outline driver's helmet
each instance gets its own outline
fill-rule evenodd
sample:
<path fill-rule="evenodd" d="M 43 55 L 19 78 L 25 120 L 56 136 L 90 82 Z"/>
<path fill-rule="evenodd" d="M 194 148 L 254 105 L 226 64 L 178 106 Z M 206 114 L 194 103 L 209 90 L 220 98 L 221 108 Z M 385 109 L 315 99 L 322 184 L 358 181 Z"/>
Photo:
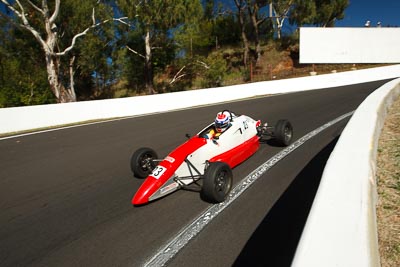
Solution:
<path fill-rule="evenodd" d="M 215 128 L 218 133 L 221 133 L 225 131 L 230 125 L 231 115 L 228 113 L 230 112 L 219 112 L 216 117 L 215 122 Z"/>

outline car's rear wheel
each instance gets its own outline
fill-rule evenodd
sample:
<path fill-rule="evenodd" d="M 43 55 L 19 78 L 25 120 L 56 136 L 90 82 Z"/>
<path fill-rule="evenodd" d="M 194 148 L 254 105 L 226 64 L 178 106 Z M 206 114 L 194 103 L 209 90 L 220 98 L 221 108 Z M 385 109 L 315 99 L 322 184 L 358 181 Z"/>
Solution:
<path fill-rule="evenodd" d="M 224 201 L 227 197 L 231 189 L 232 185 L 233 176 L 232 171 L 228 164 L 221 162 L 214 162 L 210 163 L 204 174 L 203 184 L 201 192 L 201 196 L 203 200 L 213 203 L 219 203 Z"/>
<path fill-rule="evenodd" d="M 153 149 L 144 147 L 137 150 L 132 154 L 130 165 L 131 165 L 131 169 L 134 175 L 139 178 L 146 178 L 154 169 L 157 165 L 157 164 L 154 160 L 158 158 L 157 154 L 156 153 Z"/>
<path fill-rule="evenodd" d="M 274 136 L 279 145 L 286 146 L 288 146 L 291 142 L 293 135 L 293 128 L 291 124 L 288 120 L 279 120 L 276 125 L 274 131 Z"/>

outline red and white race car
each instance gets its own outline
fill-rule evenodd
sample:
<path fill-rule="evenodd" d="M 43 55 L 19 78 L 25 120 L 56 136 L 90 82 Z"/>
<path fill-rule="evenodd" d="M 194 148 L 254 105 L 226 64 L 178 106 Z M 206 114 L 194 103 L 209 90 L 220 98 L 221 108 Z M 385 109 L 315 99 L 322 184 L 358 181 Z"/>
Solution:
<path fill-rule="evenodd" d="M 257 151 L 260 145 L 260 138 L 274 138 L 279 145 L 286 146 L 290 144 L 293 134 L 293 128 L 288 120 L 279 120 L 274 127 L 268 126 L 245 115 L 238 115 L 225 109 L 222 113 L 229 113 L 230 127 L 216 138 L 206 138 L 206 134 L 214 127 L 214 122 L 192 137 L 186 135 L 189 139 L 170 153 L 163 159 L 159 159 L 155 151 L 150 148 L 141 148 L 135 151 L 131 158 L 131 168 L 135 176 L 139 178 L 146 178 L 132 199 L 132 205 L 142 205 L 171 193 L 182 188 L 187 188 L 190 184 L 195 183 L 201 188 L 200 193 L 203 200 L 213 203 L 223 202 L 230 192 L 232 185 L 232 169 L 247 159 Z"/>

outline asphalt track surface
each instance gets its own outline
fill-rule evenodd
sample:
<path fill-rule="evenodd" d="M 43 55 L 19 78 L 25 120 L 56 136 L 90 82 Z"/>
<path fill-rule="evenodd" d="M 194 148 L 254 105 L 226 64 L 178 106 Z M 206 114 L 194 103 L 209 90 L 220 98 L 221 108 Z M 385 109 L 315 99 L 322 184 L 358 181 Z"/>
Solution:
<path fill-rule="evenodd" d="M 0 140 L 0 266 L 141 266 L 181 230 L 211 205 L 201 200 L 198 192 L 180 190 L 162 199 L 140 207 L 132 207 L 131 198 L 143 181 L 133 177 L 129 164 L 131 154 L 136 149 L 144 146 L 153 147 L 162 158 L 186 139 L 185 133 L 195 134 L 211 121 L 219 110 L 227 109 L 274 124 L 279 119 L 289 119 L 294 127 L 294 141 L 324 124 L 355 109 L 373 91 L 387 81 L 379 81 L 365 84 L 264 97 L 203 107 L 69 128 Z M 169 262 L 167 266 L 289 266 L 325 162 L 347 120 L 343 120 L 320 133 L 290 154 L 268 171 L 206 227 L 181 251 Z M 261 144 L 260 150 L 248 160 L 233 170 L 235 185 L 253 170 L 283 149 L 271 143 Z"/>

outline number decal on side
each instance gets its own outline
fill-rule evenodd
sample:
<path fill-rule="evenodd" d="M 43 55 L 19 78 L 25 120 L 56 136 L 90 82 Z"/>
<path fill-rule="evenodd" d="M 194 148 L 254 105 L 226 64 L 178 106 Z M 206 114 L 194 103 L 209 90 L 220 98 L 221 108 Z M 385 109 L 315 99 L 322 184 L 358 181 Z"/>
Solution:
<path fill-rule="evenodd" d="M 157 179 L 159 179 L 167 169 L 165 167 L 161 166 L 156 166 L 151 175 L 152 176 Z"/>
<path fill-rule="evenodd" d="M 248 124 L 247 121 L 243 121 L 243 125 L 245 130 L 249 129 L 248 128 Z"/>

